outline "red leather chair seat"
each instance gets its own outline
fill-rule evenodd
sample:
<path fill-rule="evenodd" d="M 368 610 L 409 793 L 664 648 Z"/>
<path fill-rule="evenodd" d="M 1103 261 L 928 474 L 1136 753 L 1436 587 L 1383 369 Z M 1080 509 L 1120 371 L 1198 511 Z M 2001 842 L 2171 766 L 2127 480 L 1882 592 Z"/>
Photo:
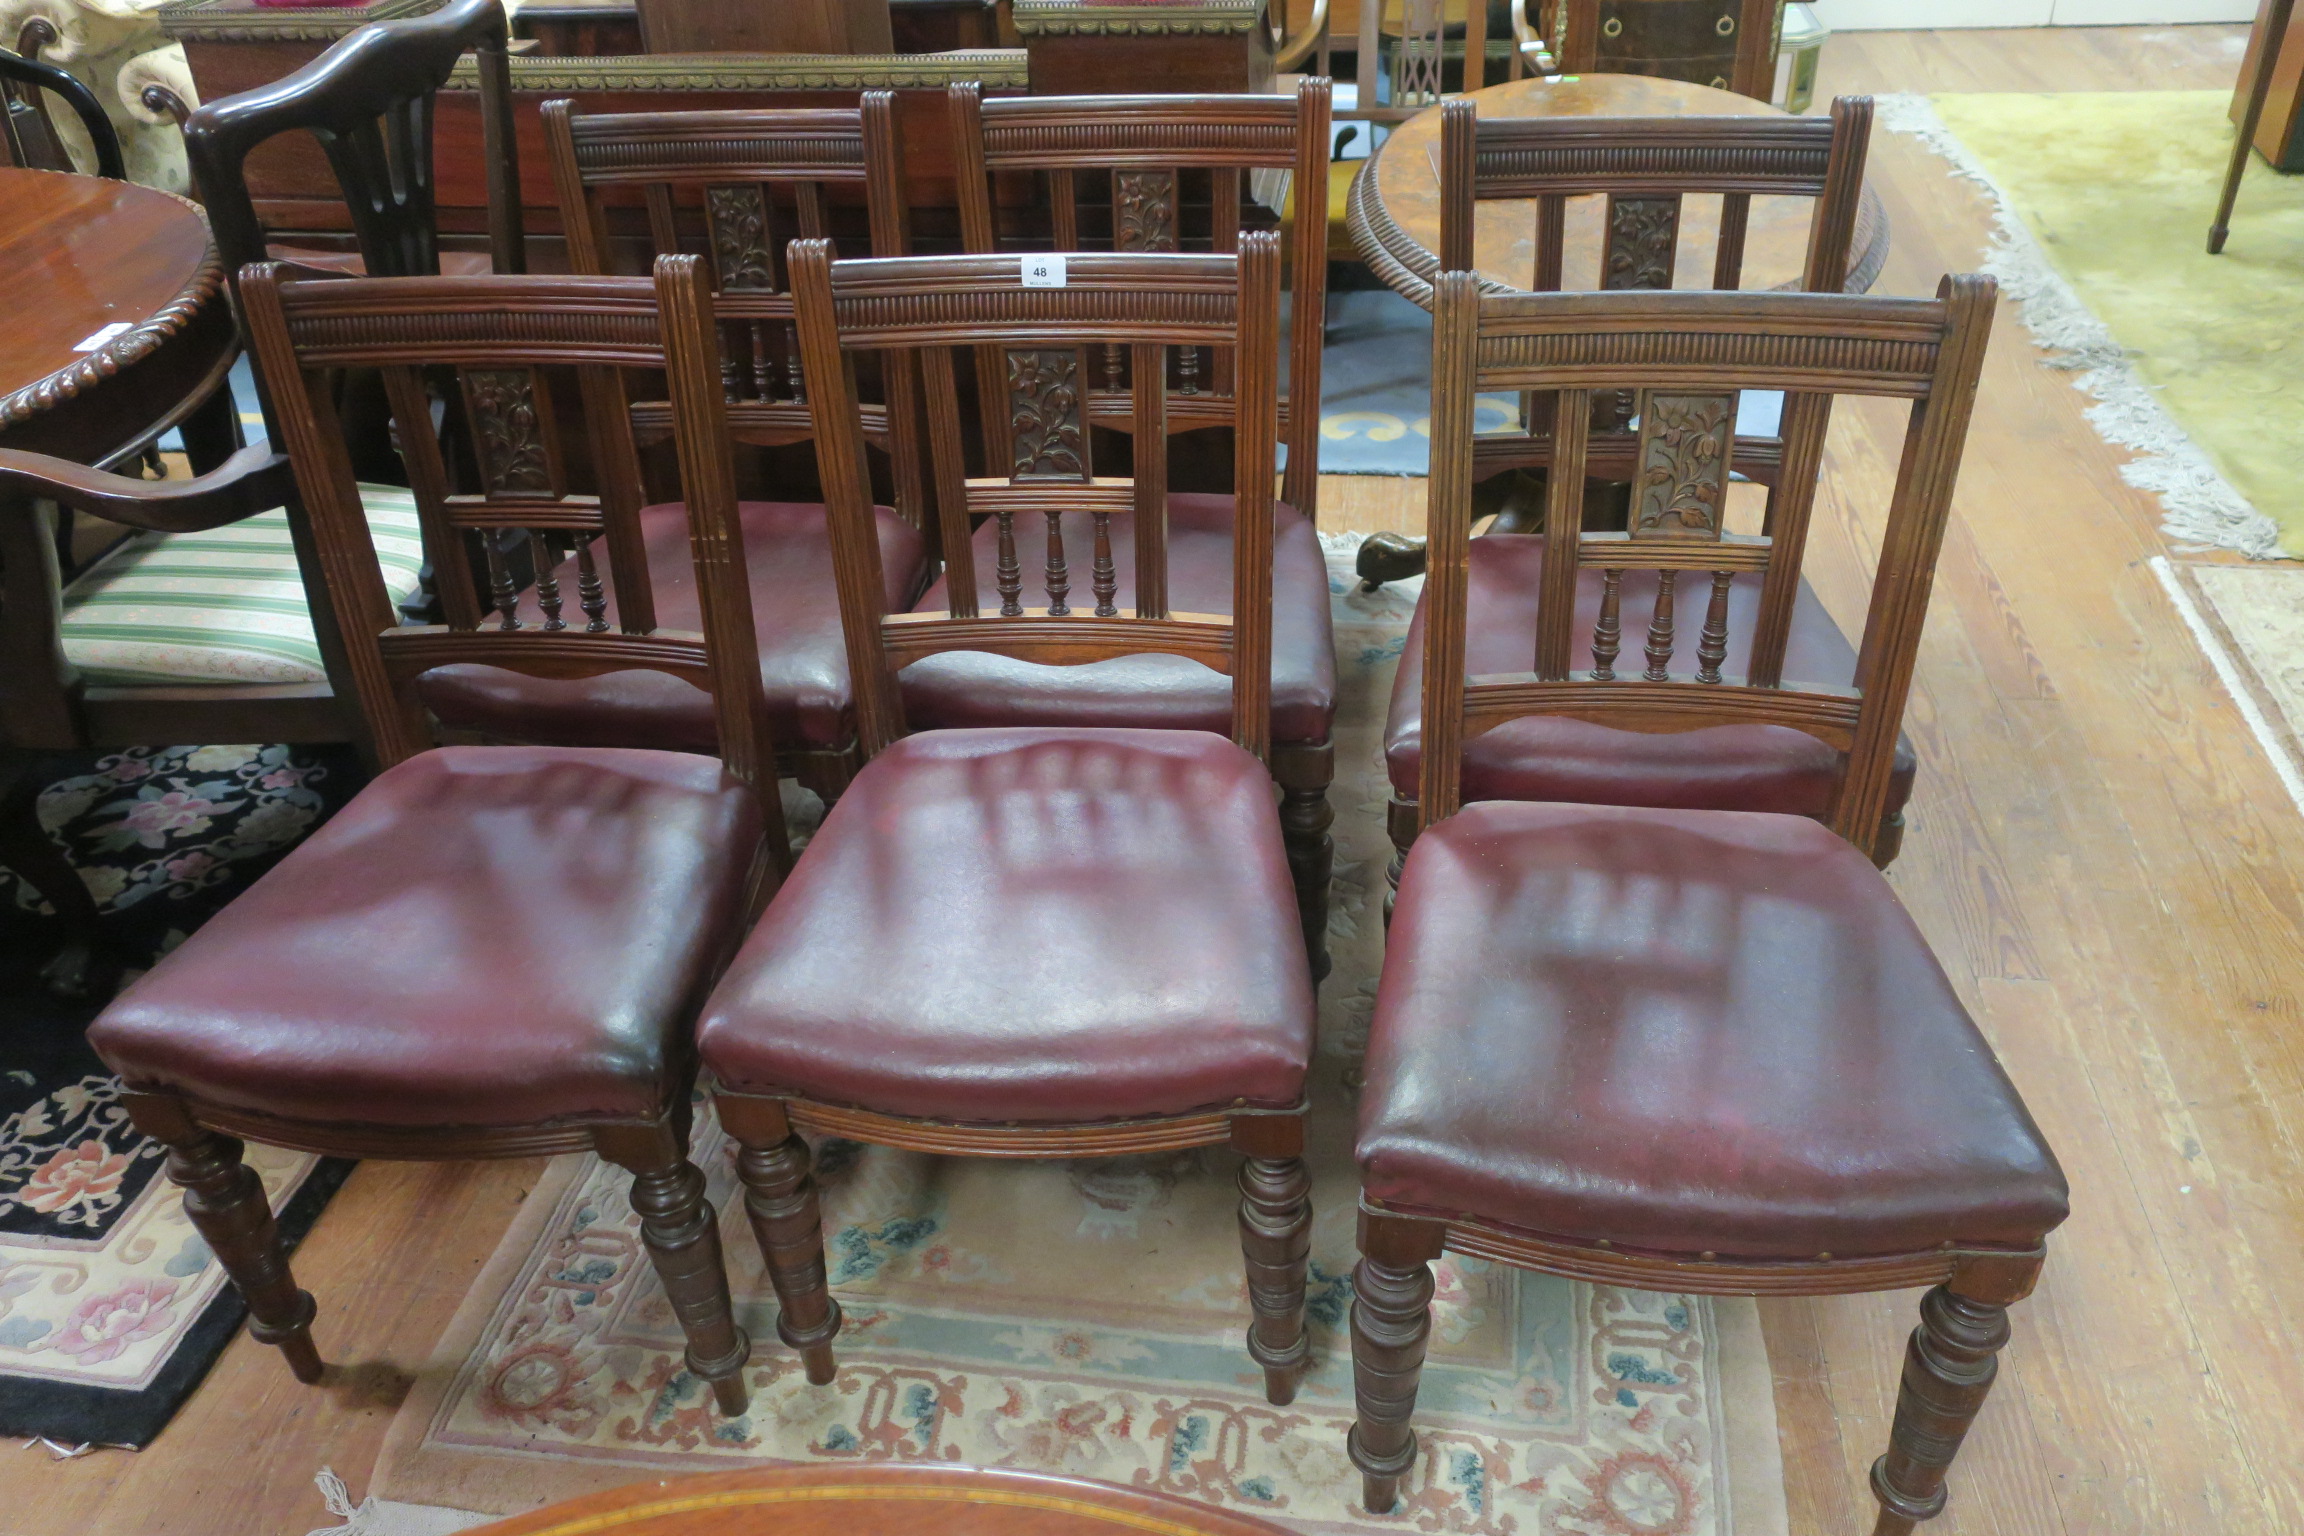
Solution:
<path fill-rule="evenodd" d="M 818 504 L 745 502 L 739 505 L 770 722 L 779 749 L 840 749 L 854 739 L 852 701 L 823 506 Z M 629 669 L 578 680 L 537 678 L 481 665 L 436 668 L 417 681 L 420 699 L 450 728 L 581 746 L 640 746 L 709 753 L 718 749 L 711 700 L 704 692 L 669 674 Z M 702 627 L 684 504 L 666 502 L 639 512 L 660 628 L 695 630 Z M 891 509 L 876 507 L 885 599 L 891 611 L 903 611 L 925 578 L 926 555 L 919 532 Z M 578 601 L 575 563 L 570 559 L 559 568 L 564 619 L 577 628 L 587 622 Z M 533 587 L 518 600 L 522 623 L 542 623 Z M 596 556 L 615 622 L 613 585 L 604 552 Z"/>
<path fill-rule="evenodd" d="M 267 258 L 357 277 L 366 275 L 364 259 L 358 251 L 327 250 L 269 243 L 266 248 Z M 438 264 L 442 276 L 487 276 L 493 273 L 492 258 L 488 252 L 451 249 L 438 251 Z"/>
<path fill-rule="evenodd" d="M 1314 993 L 1269 779 L 1260 761 L 1223 738 L 1201 732 L 1012 728 L 931 732 L 907 737 L 871 759 L 836 805 L 714 993 L 699 1028 L 702 1058 L 725 1087 L 941 1121 L 1065 1123 L 1163 1116 L 1242 1103 L 1279 1109 L 1300 1103 L 1313 1039 Z"/>
<path fill-rule="evenodd" d="M 116 1000 L 90 1029 L 89 1041 L 132 1088 L 179 1091 L 214 1104 L 297 1120 L 404 1125 L 518 1125 L 580 1117 L 657 1115 L 682 1078 L 691 1010 L 741 916 L 743 889 L 762 821 L 753 793 L 713 758 L 675 752 L 468 746 L 427 751 L 382 773 L 336 816 Z"/>
<path fill-rule="evenodd" d="M 2031 1248 L 2066 1215 L 2066 1182 L 2027 1112 L 1889 884 L 1856 849 L 1804 817 L 1496 802 L 1473 805 L 1422 834 L 1406 863 L 1371 1030 L 1357 1147 L 1366 1193 L 1390 1209 L 1478 1217 L 1541 1235 L 1677 1254 L 1791 1258 L 1919 1252 L 1949 1242 Z"/>
<path fill-rule="evenodd" d="M 1185 657 L 1144 654 L 1073 666 L 1042 665 L 971 651 L 927 658 L 907 668 L 901 678 L 908 718 L 913 728 L 1024 725 L 1072 725 L 1230 731 L 1229 679 Z M 1285 744 L 1329 740 L 1335 710 L 1336 684 L 1328 577 L 1317 535 L 1309 521 L 1285 503 L 1275 505 L 1272 739 Z M 1232 610 L 1232 496 L 1179 492 L 1169 498 L 1169 610 L 1229 615 Z M 1092 612 L 1093 521 L 1085 511 L 1061 519 L 1073 608 Z M 1046 523 L 1038 514 L 1014 522 L 1025 607 L 1045 607 Z M 1110 519 L 1120 612 L 1130 615 L 1135 600 L 1133 518 L 1123 513 Z M 989 519 L 977 529 L 973 546 L 981 611 L 997 614 L 997 523 Z M 944 612 L 946 590 L 941 579 L 918 604 L 918 611 Z"/>
<path fill-rule="evenodd" d="M 1561 717 L 1531 716 L 1508 722 L 1466 742 L 1463 759 L 1464 798 L 1761 811 L 1818 817 L 1828 815 L 1843 759 L 1840 752 L 1797 729 L 1771 725 L 1731 725 L 1674 734 L 1641 733 Z M 1471 540 L 1466 666 L 1469 674 L 1527 672 L 1533 665 L 1543 538 L 1531 535 L 1490 535 Z M 1388 774 L 1396 795 L 1414 800 L 1420 772 L 1424 607 L 1420 599 L 1395 680 L 1385 735 Z M 1804 580 L 1797 593 L 1783 676 L 1787 682 L 1847 686 L 1854 676 L 1855 652 Z M 1657 584 L 1656 572 L 1629 571 L 1621 579 L 1619 676 L 1636 677 L 1646 666 L 1644 647 Z M 1675 672 L 1692 673 L 1710 590 L 1710 577 L 1684 574 L 1677 583 Z M 1723 671 L 1736 675 L 1747 666 L 1761 591 L 1758 574 L 1739 574 L 1731 585 L 1729 645 Z M 1599 612 L 1602 572 L 1582 566 L 1570 653 L 1576 669 L 1590 667 L 1590 637 Z M 1909 798 L 1917 764 L 1909 742 L 1899 738 L 1886 808 L 1899 811 Z"/>

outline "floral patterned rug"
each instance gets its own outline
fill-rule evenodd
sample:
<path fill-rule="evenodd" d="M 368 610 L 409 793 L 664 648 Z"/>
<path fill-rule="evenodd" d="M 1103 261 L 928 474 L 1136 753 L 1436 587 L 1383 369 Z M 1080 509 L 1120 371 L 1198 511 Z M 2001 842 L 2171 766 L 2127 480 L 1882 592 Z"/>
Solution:
<path fill-rule="evenodd" d="M 831 1279 L 847 1317 L 834 1384 L 812 1389 L 773 1332 L 774 1303 L 736 1197 L 730 1142 L 707 1120 L 695 1148 L 710 1177 L 743 1320 L 755 1339 L 750 1416 L 725 1422 L 681 1364 L 679 1331 L 640 1244 L 621 1175 L 590 1158 L 562 1159 L 532 1195 L 396 1418 L 369 1490 L 388 1509 L 412 1504 L 504 1514 L 649 1476 L 762 1463 L 921 1459 L 1044 1469 L 1164 1490 L 1305 1529 L 1634 1536 L 1773 1536 L 1786 1528 L 1770 1378 L 1753 1303 L 1585 1286 L 1451 1255 L 1438 1266 L 1439 1310 L 1418 1420 L 1424 1447 L 1401 1511 L 1379 1520 L 1354 1508 L 1358 1482 L 1342 1450 L 1353 1398 L 1346 1322 L 1355 1249 L 1348 1067 L 1365 1035 L 1381 953 L 1385 786 L 1376 744 L 1415 584 L 1364 597 L 1352 589 L 1352 539 L 1330 551 L 1341 669 L 1336 887 L 1314 1106 L 1313 1371 L 1293 1407 L 1271 1408 L 1242 1342 L 1248 1315 L 1235 1222 L 1234 1155 L 1221 1150 L 1062 1164 L 950 1160 L 831 1141 L 819 1149 Z"/>
<path fill-rule="evenodd" d="M 82 1039 L 97 1004 L 61 1004 L 44 991 L 37 972 L 57 943 L 46 902 L 10 872 L 0 868 L 0 1434 L 43 1437 L 65 1446 L 93 1443 L 140 1448 L 157 1435 L 233 1336 L 244 1314 L 163 1173 L 161 1148 L 135 1133 L 119 1103 L 119 1085 Z M 51 761 L 37 807 L 44 828 L 67 849 L 100 907 L 108 944 L 146 966 L 246 886 L 351 794 L 359 773 L 349 752 L 266 746 L 154 747 Z M 350 1166 L 251 1146 L 249 1160 L 264 1178 L 290 1243 L 300 1239 Z"/>

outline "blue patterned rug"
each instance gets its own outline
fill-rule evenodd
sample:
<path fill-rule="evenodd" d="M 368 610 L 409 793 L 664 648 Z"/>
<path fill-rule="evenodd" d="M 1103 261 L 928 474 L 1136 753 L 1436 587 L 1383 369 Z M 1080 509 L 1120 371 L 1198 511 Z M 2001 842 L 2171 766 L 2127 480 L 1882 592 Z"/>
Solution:
<path fill-rule="evenodd" d="M 119 1102 L 119 1085 L 82 1038 L 99 1003 L 63 1004 L 43 989 L 38 971 L 60 942 L 46 902 L 10 872 L 0 868 L 0 1434 L 45 1438 L 59 1445 L 148 1445 L 195 1388 L 235 1333 L 244 1313 L 163 1173 L 161 1148 L 133 1131 Z M 359 768 L 349 749 L 295 749 L 279 746 L 179 746 L 62 757 L 36 768 L 47 780 L 37 804 L 42 826 L 69 854 L 99 904 L 106 943 L 138 968 L 148 966 L 266 870 L 358 788 Z M 252 1147 L 248 1159 L 264 1178 L 289 1243 L 300 1240 L 351 1164 Z"/>

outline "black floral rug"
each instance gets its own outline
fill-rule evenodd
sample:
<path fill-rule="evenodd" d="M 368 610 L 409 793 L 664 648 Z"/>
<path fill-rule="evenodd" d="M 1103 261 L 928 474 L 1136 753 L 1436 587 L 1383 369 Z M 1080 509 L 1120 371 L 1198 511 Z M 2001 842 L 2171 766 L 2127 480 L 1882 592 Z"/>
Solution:
<path fill-rule="evenodd" d="M 47 904 L 11 872 L 0 868 L 0 1434 L 47 1438 L 60 1446 L 149 1444 L 198 1385 L 245 1315 L 163 1174 L 161 1148 L 135 1133 L 119 1103 L 119 1086 L 83 1039 L 100 1002 L 62 1003 L 43 987 L 39 971 L 60 944 Z M 151 747 L 57 758 L 41 766 L 40 821 L 72 858 L 100 908 L 108 947 L 139 969 L 150 965 L 263 873 L 358 789 L 361 770 L 350 749 L 272 746 Z M 248 1159 L 264 1179 L 289 1244 L 301 1239 L 351 1164 L 251 1146 Z"/>

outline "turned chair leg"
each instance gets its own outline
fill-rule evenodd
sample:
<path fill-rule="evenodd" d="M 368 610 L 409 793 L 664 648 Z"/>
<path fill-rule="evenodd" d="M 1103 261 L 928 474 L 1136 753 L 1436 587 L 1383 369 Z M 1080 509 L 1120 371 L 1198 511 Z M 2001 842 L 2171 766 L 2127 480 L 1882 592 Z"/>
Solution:
<path fill-rule="evenodd" d="M 130 1094 L 123 1099 L 138 1130 L 167 1146 L 167 1174 L 184 1192 L 184 1210 L 249 1308 L 248 1330 L 255 1339 L 279 1349 L 297 1379 L 308 1384 L 320 1380 L 324 1367 L 310 1334 L 317 1307 L 311 1294 L 297 1287 L 260 1177 L 243 1162 L 244 1142 L 197 1126 L 180 1103 L 165 1097 Z"/>
<path fill-rule="evenodd" d="M 1388 930 L 1393 913 L 1406 859 L 1418 833 L 1419 801 L 1401 796 L 1395 791 L 1387 803 L 1387 832 L 1394 850 L 1386 870 L 1387 886 L 1384 899 L 1383 920 Z"/>
<path fill-rule="evenodd" d="M 599 1131 L 594 1142 L 601 1156 L 632 1173 L 631 1203 L 641 1219 L 643 1241 L 684 1331 L 686 1368 L 710 1386 L 721 1413 L 732 1418 L 744 1414 L 749 1402 L 743 1373 L 750 1354 L 750 1339 L 736 1323 L 714 1209 L 706 1197 L 706 1177 L 686 1155 L 685 1113 L 659 1126 Z"/>
<path fill-rule="evenodd" d="M 1348 1436 L 1348 1452 L 1363 1476 L 1363 1504 L 1371 1514 L 1389 1513 L 1395 1506 L 1401 1481 L 1415 1462 L 1417 1447 L 1411 1422 L 1429 1337 L 1434 1282 L 1429 1263 L 1439 1255 L 1445 1235 L 1443 1224 L 1381 1215 L 1364 1209 L 1360 1220 L 1362 1257 L 1355 1269 L 1351 1323 L 1357 1418 Z"/>
<path fill-rule="evenodd" d="M 724 1125 L 742 1146 L 737 1166 L 744 1187 L 747 1214 L 780 1305 L 777 1328 L 780 1339 L 801 1357 L 809 1383 L 830 1384 L 836 1371 L 832 1344 L 842 1325 L 841 1311 L 828 1290 L 819 1204 L 808 1145 L 792 1129 L 781 1105 L 773 1101 L 722 1096 L 716 1100 Z"/>
<path fill-rule="evenodd" d="M 1998 1354 L 2010 1335 L 2006 1306 L 1963 1296 L 1940 1284 L 1923 1297 L 1920 1323 L 1910 1338 L 1888 1452 L 1874 1463 L 1870 1482 L 1881 1509 L 1874 1536 L 1907 1536 L 1917 1524 L 1937 1517 L 1947 1504 L 1946 1473 L 1995 1380 Z"/>
<path fill-rule="evenodd" d="M 1241 1195 L 1238 1218 L 1253 1320 L 1246 1339 L 1249 1353 L 1264 1369 L 1268 1402 L 1280 1407 L 1292 1403 L 1309 1364 L 1309 1340 L 1305 1316 L 1312 1211 L 1309 1174 L 1302 1160 L 1303 1122 L 1299 1115 L 1242 1117 L 1233 1122 L 1233 1144 L 1249 1155 L 1238 1176 Z"/>

